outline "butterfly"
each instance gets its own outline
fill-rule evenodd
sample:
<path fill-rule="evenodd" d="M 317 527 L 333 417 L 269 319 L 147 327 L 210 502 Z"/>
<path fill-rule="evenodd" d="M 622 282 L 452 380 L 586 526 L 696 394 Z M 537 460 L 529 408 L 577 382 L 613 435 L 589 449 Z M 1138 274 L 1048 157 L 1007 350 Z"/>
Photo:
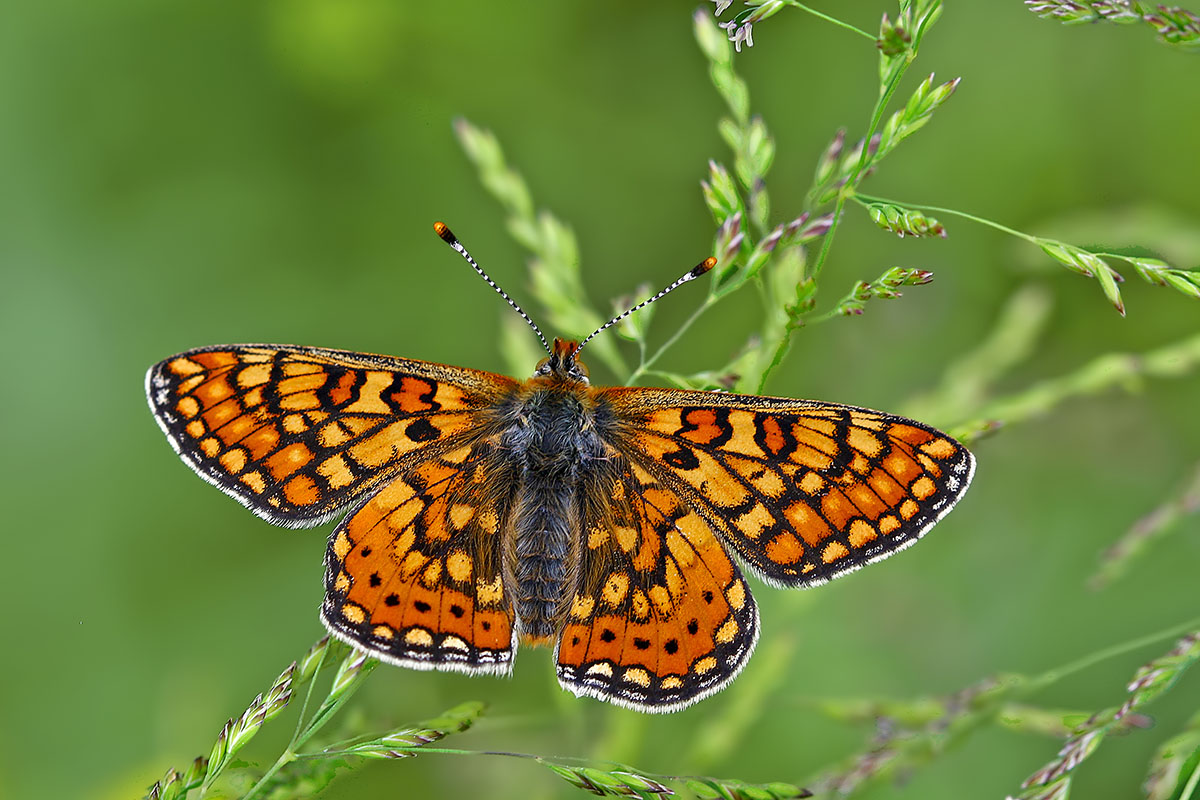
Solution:
<path fill-rule="evenodd" d="M 530 378 L 523 381 L 479 370 L 388 356 L 288 345 L 231 345 L 192 349 L 152 366 L 145 380 L 150 408 L 176 452 L 195 472 L 272 524 L 312 527 L 347 512 L 327 542 L 322 621 L 334 636 L 384 662 L 415 668 L 509 674 L 519 642 L 554 647 L 558 681 L 566 690 L 645 712 L 674 712 L 726 687 L 750 658 L 759 633 L 759 613 L 742 569 L 777 587 L 812 587 L 881 559 L 915 542 L 951 509 L 970 484 L 975 459 L 948 435 L 919 422 L 872 410 L 825 402 L 676 389 L 592 386 L 579 354 L 583 343 L 556 338 Z M 547 345 L 538 327 L 479 267 L 446 226 L 434 227 L 528 322 Z M 646 303 L 711 270 L 711 257 Z"/>

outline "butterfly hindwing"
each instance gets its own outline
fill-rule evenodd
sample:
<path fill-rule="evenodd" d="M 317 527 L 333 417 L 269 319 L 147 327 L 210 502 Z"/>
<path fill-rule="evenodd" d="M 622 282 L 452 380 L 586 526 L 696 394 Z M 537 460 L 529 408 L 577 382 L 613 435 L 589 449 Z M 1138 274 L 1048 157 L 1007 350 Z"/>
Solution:
<path fill-rule="evenodd" d="M 647 390 L 620 388 L 601 391 L 619 421 L 620 444 L 642 467 L 697 508 L 748 565 L 768 581 L 788 586 L 815 585 L 882 558 L 914 542 L 950 510 L 969 485 L 975 464 L 972 455 L 954 439 L 919 422 L 870 410 L 830 403 L 680 390 Z"/>
<path fill-rule="evenodd" d="M 755 603 L 743 578 L 706 521 L 677 494 L 638 467 L 614 453 L 608 469 L 601 472 L 583 494 L 582 585 L 573 598 L 556 653 L 559 682 L 569 690 L 647 712 L 661 713 L 677 710 L 719 690 L 735 676 L 753 651 L 759 623 Z"/>
<path fill-rule="evenodd" d="M 147 374 L 146 387 L 151 409 L 174 448 L 197 473 L 272 523 L 291 526 L 315 525 L 328 519 L 429 450 L 443 449 L 478 426 L 480 412 L 493 406 L 517 382 L 490 373 L 406 359 L 308 347 L 264 345 L 230 345 L 191 350 L 156 364 Z"/>
<path fill-rule="evenodd" d="M 326 554 L 326 594 L 321 619 L 334 635 L 382 660 L 410 667 L 493 673 L 509 673 L 515 651 L 512 604 L 501 579 L 501 524 L 507 502 L 504 486 L 490 479 L 497 464 L 491 444 L 480 442 L 427 461 L 391 481 L 347 517 L 332 535 Z"/>

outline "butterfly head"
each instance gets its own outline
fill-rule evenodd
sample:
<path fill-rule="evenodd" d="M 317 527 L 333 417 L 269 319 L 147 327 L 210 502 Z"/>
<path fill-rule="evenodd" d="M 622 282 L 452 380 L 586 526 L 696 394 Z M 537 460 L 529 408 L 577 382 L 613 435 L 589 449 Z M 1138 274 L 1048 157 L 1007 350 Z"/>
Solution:
<path fill-rule="evenodd" d="M 578 341 L 555 338 L 550 356 L 540 361 L 534 373 L 534 377 L 554 376 L 567 381 L 585 383 L 589 383 L 589 375 L 587 367 L 575 357 L 579 348 Z"/>

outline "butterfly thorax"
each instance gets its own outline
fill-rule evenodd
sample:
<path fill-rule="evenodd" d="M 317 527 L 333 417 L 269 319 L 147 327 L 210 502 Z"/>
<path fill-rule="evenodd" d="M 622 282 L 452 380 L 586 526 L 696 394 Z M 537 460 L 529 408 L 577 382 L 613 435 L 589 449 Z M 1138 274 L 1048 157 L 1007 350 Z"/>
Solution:
<path fill-rule="evenodd" d="M 540 643 L 557 634 L 578 584 L 580 560 L 582 489 L 606 451 L 596 429 L 595 408 L 588 384 L 556 370 L 547 376 L 536 375 L 524 385 L 508 415 L 509 423 L 501 436 L 500 449 L 517 478 L 505 527 L 504 582 L 512 598 L 522 634 L 533 643 Z"/>

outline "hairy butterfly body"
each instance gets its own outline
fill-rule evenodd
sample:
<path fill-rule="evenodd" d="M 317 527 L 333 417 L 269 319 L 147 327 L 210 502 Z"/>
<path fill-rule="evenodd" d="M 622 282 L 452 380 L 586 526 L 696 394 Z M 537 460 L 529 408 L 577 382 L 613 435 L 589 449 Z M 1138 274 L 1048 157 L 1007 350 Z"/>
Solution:
<path fill-rule="evenodd" d="M 914 542 L 951 508 L 968 486 L 975 462 L 968 451 L 945 434 L 912 420 L 838 404 L 685 390 L 592 387 L 577 354 L 582 345 L 557 339 L 532 377 L 523 382 L 486 372 L 399 358 L 297 346 L 237 345 L 190 350 L 152 367 L 146 378 L 151 409 L 179 455 L 202 476 L 275 525 L 312 526 L 350 509 L 329 539 L 322 620 L 334 635 L 382 660 L 406 666 L 484 673 L 510 672 L 518 642 L 555 645 L 558 679 L 569 690 L 649 712 L 675 711 L 724 687 L 747 661 L 758 635 L 758 611 L 734 556 L 765 581 L 782 586 L 812 586 L 884 557 Z M 711 258 L 654 298 L 712 268 Z M 437 231 L 483 274 L 443 225 Z"/>

